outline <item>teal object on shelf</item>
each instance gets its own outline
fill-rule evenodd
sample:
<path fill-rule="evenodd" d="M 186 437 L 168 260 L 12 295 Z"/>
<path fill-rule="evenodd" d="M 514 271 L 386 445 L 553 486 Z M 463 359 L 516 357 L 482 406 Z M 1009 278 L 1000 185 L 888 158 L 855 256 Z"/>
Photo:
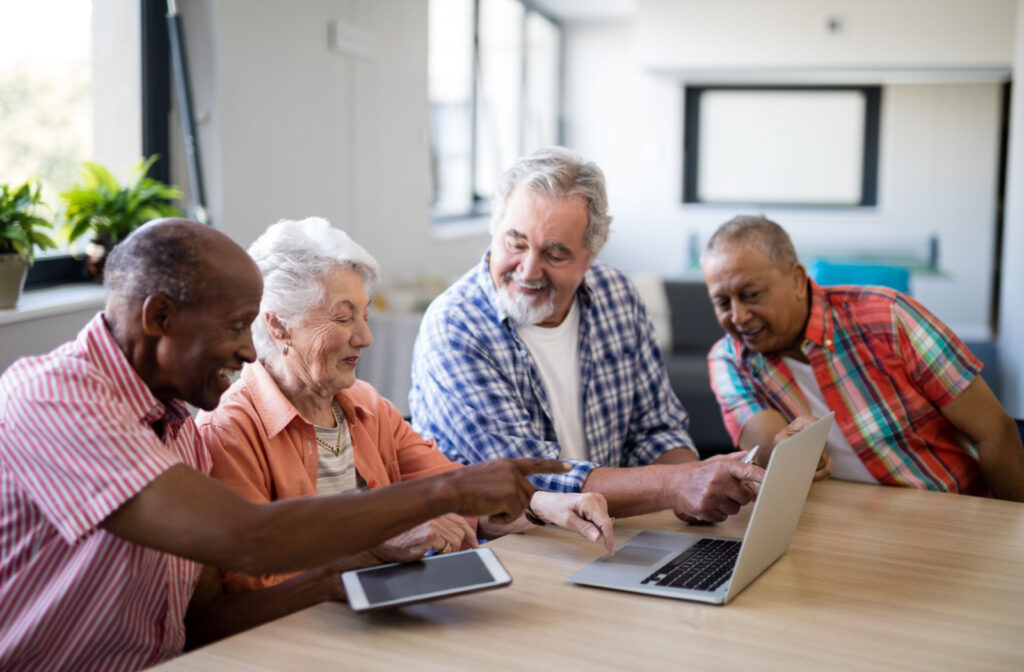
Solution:
<path fill-rule="evenodd" d="M 877 264 L 851 263 L 843 263 L 818 260 L 812 264 L 809 272 L 812 278 L 820 285 L 861 285 L 884 286 L 906 293 L 909 289 L 909 269 L 902 267 Z"/>

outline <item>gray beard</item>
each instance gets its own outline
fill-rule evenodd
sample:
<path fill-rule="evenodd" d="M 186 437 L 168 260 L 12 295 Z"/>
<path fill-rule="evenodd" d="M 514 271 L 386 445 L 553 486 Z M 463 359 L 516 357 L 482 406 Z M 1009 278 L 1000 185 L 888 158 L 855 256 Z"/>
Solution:
<path fill-rule="evenodd" d="M 535 325 L 548 319 L 554 313 L 553 296 L 549 288 L 547 297 L 538 304 L 535 304 L 536 298 L 527 296 L 517 293 L 511 296 L 507 286 L 513 281 L 510 280 L 497 289 L 495 302 L 500 309 L 506 313 L 513 324 L 522 325 Z"/>

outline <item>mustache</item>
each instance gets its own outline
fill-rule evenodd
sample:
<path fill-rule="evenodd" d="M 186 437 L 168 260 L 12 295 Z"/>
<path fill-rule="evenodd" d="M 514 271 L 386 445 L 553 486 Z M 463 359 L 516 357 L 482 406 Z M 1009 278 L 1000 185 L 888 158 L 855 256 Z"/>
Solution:
<path fill-rule="evenodd" d="M 553 289 L 553 284 L 547 280 L 541 280 L 534 282 L 530 282 L 523 280 L 521 275 L 514 271 L 507 271 L 501 275 L 503 282 L 513 281 L 520 286 L 534 290 Z"/>

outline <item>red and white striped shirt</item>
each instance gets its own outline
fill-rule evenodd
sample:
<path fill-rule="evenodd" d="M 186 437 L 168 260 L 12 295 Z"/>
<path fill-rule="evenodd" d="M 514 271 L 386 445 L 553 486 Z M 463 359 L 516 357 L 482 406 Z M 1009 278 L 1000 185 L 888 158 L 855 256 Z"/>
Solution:
<path fill-rule="evenodd" d="M 0 669 L 134 670 L 154 665 L 179 653 L 184 646 L 184 616 L 201 568 L 197 563 L 139 546 L 109 534 L 99 524 L 169 467 L 182 462 L 209 474 L 211 464 L 186 407 L 177 401 L 166 406 L 155 398 L 120 350 L 100 313 L 69 343 L 48 354 L 16 361 L 0 379 Z M 162 417 L 162 440 L 151 424 Z"/>

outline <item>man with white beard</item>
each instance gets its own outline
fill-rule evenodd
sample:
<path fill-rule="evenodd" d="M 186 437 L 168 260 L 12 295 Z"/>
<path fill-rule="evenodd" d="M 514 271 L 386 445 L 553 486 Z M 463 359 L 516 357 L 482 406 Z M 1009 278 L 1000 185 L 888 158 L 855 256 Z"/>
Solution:
<path fill-rule="evenodd" d="M 413 353 L 411 407 L 414 429 L 435 440 L 447 457 L 467 464 L 507 456 L 553 457 L 573 463 L 571 472 L 534 478 L 537 488 L 565 492 L 599 492 L 607 498 L 610 515 L 622 517 L 670 508 L 684 521 L 721 522 L 753 498 L 746 482 L 760 482 L 764 470 L 736 459 L 744 453 L 701 460 L 687 431 L 688 415 L 672 392 L 648 315 L 635 288 L 620 271 L 594 260 L 608 237 L 610 222 L 603 173 L 596 165 L 561 147 L 543 149 L 516 162 L 500 179 L 492 207 L 491 244 L 480 263 L 434 301 L 424 317 Z"/>

